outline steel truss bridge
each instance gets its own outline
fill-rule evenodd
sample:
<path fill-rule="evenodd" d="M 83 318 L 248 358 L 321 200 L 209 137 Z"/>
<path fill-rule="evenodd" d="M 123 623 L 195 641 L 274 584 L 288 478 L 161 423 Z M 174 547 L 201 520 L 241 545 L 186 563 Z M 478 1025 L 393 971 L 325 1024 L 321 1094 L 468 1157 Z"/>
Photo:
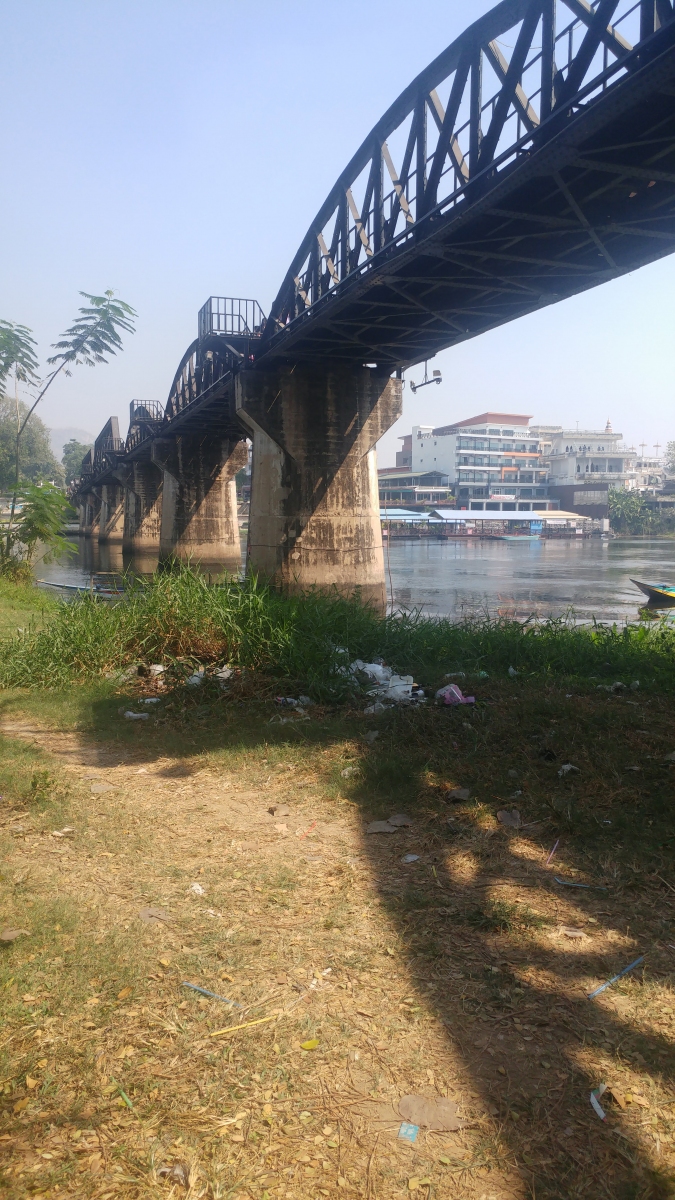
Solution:
<path fill-rule="evenodd" d="M 212 297 L 199 313 L 198 336 L 181 359 L 165 406 L 133 402 L 127 442 L 103 433 L 85 470 L 81 488 L 103 480 L 114 462 L 142 454 L 152 439 L 190 430 L 243 436 L 234 411 L 232 380 L 237 372 L 285 362 L 332 360 L 348 365 L 373 364 L 391 374 L 511 320 L 612 279 L 672 252 L 675 247 L 675 13 L 669 0 L 503 0 L 445 49 L 402 93 L 373 128 L 337 180 L 302 241 L 266 319 L 256 302 Z"/>

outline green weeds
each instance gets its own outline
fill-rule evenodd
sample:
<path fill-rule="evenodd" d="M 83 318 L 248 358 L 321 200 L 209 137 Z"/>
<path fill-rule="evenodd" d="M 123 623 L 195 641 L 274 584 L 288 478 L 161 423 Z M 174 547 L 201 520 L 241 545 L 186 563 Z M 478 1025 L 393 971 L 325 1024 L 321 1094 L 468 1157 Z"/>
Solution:
<path fill-rule="evenodd" d="M 416 612 L 381 616 L 358 599 L 314 592 L 288 597 L 253 579 L 212 584 L 187 566 L 156 574 L 151 583 L 130 582 L 125 599 L 113 604 L 85 594 L 69 602 L 54 602 L 45 628 L 31 627 L 5 639 L 0 660 L 0 686 L 49 689 L 100 679 L 136 662 L 171 661 L 185 676 L 198 664 L 230 663 L 263 684 L 310 692 L 317 701 L 347 700 L 354 686 L 346 667 L 352 659 L 382 656 L 396 671 L 414 674 L 422 684 L 435 686 L 445 672 L 464 671 L 469 681 L 480 672 L 503 677 L 511 666 L 521 676 L 581 678 L 586 681 L 658 683 L 662 687 L 672 688 L 675 634 L 662 626 L 576 626 L 570 618 L 537 624 L 484 618 L 455 622 L 428 618 Z"/>

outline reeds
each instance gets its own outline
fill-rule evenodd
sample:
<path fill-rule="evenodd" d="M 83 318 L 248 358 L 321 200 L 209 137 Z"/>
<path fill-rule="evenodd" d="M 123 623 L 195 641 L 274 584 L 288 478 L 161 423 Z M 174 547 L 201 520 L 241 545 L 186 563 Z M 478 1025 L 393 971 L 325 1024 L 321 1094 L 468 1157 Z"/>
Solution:
<path fill-rule="evenodd" d="M 59 603 L 47 626 L 29 629 L 4 641 L 0 658 L 0 687 L 52 688 L 99 678 L 135 662 L 183 661 L 186 665 L 227 663 L 265 676 L 285 687 L 310 692 L 317 701 L 346 698 L 352 682 L 344 669 L 356 656 L 368 661 L 379 655 L 399 672 L 414 674 L 421 683 L 434 683 L 447 671 L 505 673 L 512 666 L 518 673 L 647 682 L 658 680 L 666 687 L 673 681 L 675 635 L 662 625 L 578 626 L 572 618 L 530 623 L 484 617 L 454 621 L 426 617 L 417 612 L 381 616 L 358 599 L 311 591 L 295 596 L 285 596 L 253 578 L 214 585 L 188 566 L 177 566 L 145 582 L 129 582 L 125 598 L 115 604 L 87 595 Z"/>

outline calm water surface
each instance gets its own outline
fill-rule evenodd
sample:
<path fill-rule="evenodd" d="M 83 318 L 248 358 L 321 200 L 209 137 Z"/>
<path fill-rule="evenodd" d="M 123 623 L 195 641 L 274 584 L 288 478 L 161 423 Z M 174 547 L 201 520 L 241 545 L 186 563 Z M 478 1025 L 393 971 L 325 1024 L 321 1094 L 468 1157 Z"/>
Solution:
<path fill-rule="evenodd" d="M 593 539 L 505 542 L 495 540 L 419 541 L 394 540 L 384 558 L 390 569 L 386 582 L 395 607 L 422 609 L 426 614 L 456 617 L 481 612 L 525 618 L 533 613 L 539 617 L 558 616 L 573 608 L 579 620 L 634 620 L 643 598 L 630 579 L 675 583 L 675 540 L 666 538 L 601 540 Z M 96 545 L 89 539 L 76 538 L 72 559 L 42 567 L 38 573 L 45 580 L 88 585 L 93 571 L 122 571 L 121 549 Z M 147 569 L 148 564 L 138 563 L 139 570 Z"/>
<path fill-rule="evenodd" d="M 392 542 L 389 552 L 394 605 L 408 608 L 419 607 L 429 615 L 459 616 L 481 612 L 523 618 L 533 614 L 540 617 L 558 616 L 573 608 L 579 620 L 634 620 L 644 599 L 630 578 L 648 582 L 675 581 L 675 541 L 671 539 L 619 539 L 607 541 L 597 538 L 511 542 L 494 541 Z"/>

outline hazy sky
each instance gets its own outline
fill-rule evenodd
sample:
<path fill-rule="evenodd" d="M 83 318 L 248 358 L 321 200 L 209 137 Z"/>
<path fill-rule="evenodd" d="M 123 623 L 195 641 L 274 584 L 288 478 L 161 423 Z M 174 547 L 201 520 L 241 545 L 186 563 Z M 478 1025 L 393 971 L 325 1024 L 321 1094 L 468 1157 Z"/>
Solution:
<path fill-rule="evenodd" d="M 79 289 L 97 293 L 111 287 L 138 310 L 138 331 L 113 363 L 58 381 L 41 412 L 49 426 L 75 426 L 97 432 L 111 413 L 119 415 L 124 433 L 131 398 L 165 400 L 177 364 L 196 333 L 197 310 L 210 294 L 255 297 L 267 312 L 313 214 L 366 133 L 406 84 L 448 43 L 492 3 L 451 0 L 286 1 L 178 0 L 58 0 L 5 0 L 0 18 L 3 53 L 1 145 L 3 168 L 0 315 L 32 327 L 43 354 L 74 317 Z M 672 401 L 674 257 L 533 315 L 437 356 L 444 383 L 413 396 L 406 388 L 403 421 L 381 443 L 380 466 L 392 463 L 398 437 L 415 423 L 440 424 L 487 409 L 530 413 L 539 422 L 603 427 L 607 418 L 634 444 L 675 439 Z"/>

